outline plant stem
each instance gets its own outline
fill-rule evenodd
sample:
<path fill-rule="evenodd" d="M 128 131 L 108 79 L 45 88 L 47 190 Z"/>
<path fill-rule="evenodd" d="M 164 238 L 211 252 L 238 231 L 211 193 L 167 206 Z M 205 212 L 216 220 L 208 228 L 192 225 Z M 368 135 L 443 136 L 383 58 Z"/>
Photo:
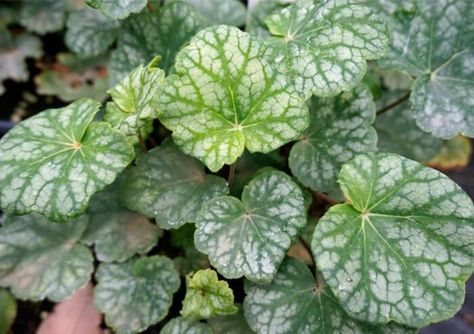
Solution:
<path fill-rule="evenodd" d="M 331 205 L 331 206 L 333 205 L 340 204 L 340 202 L 323 193 L 319 192 L 313 191 L 313 196 L 318 199 L 322 200 L 327 203 Z"/>
<path fill-rule="evenodd" d="M 147 148 L 140 131 L 138 131 L 137 136 L 140 146 L 141 150 L 143 153 L 147 153 L 148 152 Z"/>
<path fill-rule="evenodd" d="M 402 103 L 406 101 L 410 96 L 410 92 L 409 92 L 402 96 L 398 99 L 384 107 L 379 110 L 377 110 L 376 114 L 377 116 L 382 114 L 392 109 Z"/>
<path fill-rule="evenodd" d="M 230 189 L 233 183 L 235 174 L 236 163 L 234 163 L 229 166 L 228 183 L 229 189 Z"/>

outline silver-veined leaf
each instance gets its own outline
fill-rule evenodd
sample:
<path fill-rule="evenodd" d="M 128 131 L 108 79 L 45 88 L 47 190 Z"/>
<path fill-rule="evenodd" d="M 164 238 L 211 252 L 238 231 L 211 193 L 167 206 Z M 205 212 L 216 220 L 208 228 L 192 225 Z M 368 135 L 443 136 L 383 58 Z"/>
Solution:
<path fill-rule="evenodd" d="M 191 4 L 209 25 L 213 25 L 224 24 L 236 26 L 241 26 L 245 24 L 246 16 L 246 7 L 241 1 L 237 0 L 184 0 L 188 3 Z"/>
<path fill-rule="evenodd" d="M 349 203 L 333 206 L 320 220 L 316 227 L 312 242 L 312 248 L 319 269 L 346 312 L 359 319 L 374 323 L 393 321 L 415 327 L 419 327 L 451 317 L 461 306 L 464 299 L 464 284 L 473 271 L 474 255 L 474 207 L 472 201 L 461 188 L 444 175 L 419 163 L 394 154 L 378 153 L 369 153 L 359 155 L 344 165 L 339 175 L 339 183 Z"/>
<path fill-rule="evenodd" d="M 184 317 L 178 317 L 171 320 L 164 326 L 160 332 L 160 334 L 215 334 L 210 327 L 206 324 L 193 319 L 189 319 Z"/>
<path fill-rule="evenodd" d="M 18 17 L 19 23 L 26 27 L 27 30 L 42 35 L 60 30 L 63 28 L 65 22 L 67 5 L 68 5 L 67 1 L 49 0 L 24 0 L 21 4 L 20 12 Z"/>
<path fill-rule="evenodd" d="M 147 4 L 147 0 L 84 0 L 88 5 L 94 8 L 99 9 L 107 16 L 116 19 L 123 19 L 127 18 L 131 14 L 140 12 Z"/>

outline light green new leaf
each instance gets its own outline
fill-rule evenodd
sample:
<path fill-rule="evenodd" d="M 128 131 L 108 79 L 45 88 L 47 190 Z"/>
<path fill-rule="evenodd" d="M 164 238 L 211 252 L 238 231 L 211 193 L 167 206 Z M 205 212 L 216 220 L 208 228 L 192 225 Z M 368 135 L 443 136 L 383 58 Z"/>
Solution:
<path fill-rule="evenodd" d="M 0 288 L 0 334 L 6 334 L 10 333 L 10 329 L 16 317 L 17 313 L 17 305 L 16 301 L 12 295 L 6 290 Z"/>
<path fill-rule="evenodd" d="M 171 320 L 164 326 L 160 332 L 160 334 L 214 334 L 211 328 L 206 324 L 193 319 L 189 319 L 182 317 L 178 317 Z"/>
<path fill-rule="evenodd" d="M 26 27 L 27 30 L 42 35 L 60 30 L 63 28 L 65 21 L 67 5 L 67 1 L 49 0 L 23 0 L 21 6 L 19 17 L 19 23 Z"/>
<path fill-rule="evenodd" d="M 311 105 L 311 124 L 292 148 L 289 157 L 289 165 L 292 172 L 303 185 L 318 191 L 327 191 L 337 188 L 336 177 L 343 163 L 349 160 L 359 153 L 375 150 L 377 139 L 376 131 L 371 126 L 375 119 L 375 106 L 370 92 L 364 87 L 360 86 L 352 91 L 343 93 L 333 98 L 321 98 L 313 97 Z"/>
<path fill-rule="evenodd" d="M 130 16 L 124 23 L 117 44 L 117 48 L 112 54 L 109 68 L 111 86 L 113 86 L 126 76 L 129 72 L 141 64 L 145 64 L 152 60 L 156 55 L 162 55 L 161 66 L 167 73 L 174 63 L 175 57 L 181 47 L 198 31 L 205 26 L 194 8 L 190 5 L 182 1 L 172 1 L 166 3 L 162 8 L 152 13 L 148 12 Z"/>
<path fill-rule="evenodd" d="M 417 1 L 417 13 L 412 20 L 402 24 L 394 25 L 398 38 L 394 38 L 389 52 L 381 63 L 384 67 L 400 69 L 417 78 L 413 84 L 410 98 L 417 123 L 422 129 L 440 138 L 450 138 L 460 133 L 474 137 L 474 99 L 472 95 L 474 88 L 474 52 L 472 46 L 474 42 L 474 24 L 471 18 L 474 16 L 474 2 L 461 0 L 463 1 Z"/>
<path fill-rule="evenodd" d="M 212 200 L 203 206 L 196 221 L 195 244 L 198 250 L 209 255 L 210 262 L 225 278 L 238 278 L 244 276 L 251 280 L 259 282 L 270 282 L 277 271 L 279 265 L 296 237 L 306 224 L 306 214 L 304 198 L 299 186 L 292 181 L 290 177 L 282 172 L 271 170 L 262 173 L 255 177 L 244 189 L 242 195 L 242 202 L 235 197 L 225 196 Z"/>
<path fill-rule="evenodd" d="M 423 131 L 417 126 L 408 102 L 406 102 L 378 116 L 376 120 L 375 125 L 378 135 L 378 146 L 380 151 L 400 154 L 408 158 L 420 161 L 428 161 L 440 152 L 442 144 L 442 140 L 431 135 Z M 382 99 L 388 106 L 390 99 L 384 98 Z M 392 94 L 385 94 L 385 96 L 395 96 Z M 392 102 L 398 98 L 392 99 Z"/>
<path fill-rule="evenodd" d="M 173 263 L 169 258 L 162 256 L 151 256 L 129 261 L 119 264 L 100 264 L 96 274 L 97 284 L 94 290 L 94 301 L 99 310 L 105 314 L 106 323 L 119 334 L 130 334 L 142 331 L 161 320 L 166 316 L 172 303 L 172 296 L 178 289 L 180 285 L 179 275 L 173 267 Z"/>
<path fill-rule="evenodd" d="M 226 281 L 220 281 L 215 271 L 211 269 L 204 270 L 200 270 L 187 276 L 186 279 L 187 291 L 183 303 L 181 313 L 184 317 L 195 318 L 210 318 L 217 315 L 235 314 L 239 310 L 234 304 L 234 297 L 233 292 Z"/>
<path fill-rule="evenodd" d="M 462 189 L 442 173 L 395 154 L 369 153 L 360 155 L 344 165 L 339 176 L 339 182 L 349 204 L 333 206 L 320 220 L 315 229 L 312 245 L 317 264 L 327 282 L 345 310 L 356 318 L 375 323 L 385 323 L 391 320 L 408 326 L 419 327 L 452 317 L 461 306 L 464 299 L 464 285 L 474 268 L 474 207 L 472 201 Z"/>
<path fill-rule="evenodd" d="M 192 5 L 209 25 L 215 25 L 224 24 L 236 26 L 241 26 L 245 24 L 246 16 L 246 7 L 241 1 L 237 0 L 184 0 Z"/>
<path fill-rule="evenodd" d="M 157 244 L 160 233 L 160 230 L 144 216 L 138 213 L 129 211 L 119 204 L 118 191 L 119 193 L 121 178 L 113 184 L 92 197 L 88 213 L 90 219 L 90 223 L 83 237 L 84 242 L 91 244 L 95 244 L 95 252 L 98 260 L 104 262 L 111 262 L 115 261 L 120 262 L 125 261 L 137 253 L 142 254 L 146 253 Z"/>
<path fill-rule="evenodd" d="M 94 8 L 99 9 L 106 15 L 112 18 L 117 19 L 123 19 L 127 18 L 130 14 L 139 12 L 147 5 L 147 0 L 84 0 L 88 5 Z"/>
<path fill-rule="evenodd" d="M 247 13 L 246 23 L 245 30 L 251 34 L 260 38 L 265 39 L 271 36 L 264 22 L 270 15 L 278 13 L 282 9 L 289 3 L 292 1 L 290 0 L 253 0 L 249 2 Z"/>
<path fill-rule="evenodd" d="M 11 79 L 15 81 L 27 81 L 29 75 L 26 62 L 24 61 L 28 58 L 34 58 L 36 59 L 42 56 L 41 41 L 36 37 L 26 34 L 22 34 L 16 37 L 11 37 L 8 31 L 9 40 L 7 44 L 0 46 L 0 96 L 5 92 L 2 83 L 5 79 Z"/>
<path fill-rule="evenodd" d="M 74 11 L 69 14 L 67 22 L 67 28 L 65 36 L 65 42 L 69 49 L 82 58 L 87 58 L 97 56 L 104 53 L 113 43 L 116 39 L 119 32 L 120 25 L 118 21 L 105 16 L 99 11 L 88 8 L 83 8 Z"/>
<path fill-rule="evenodd" d="M 292 258 L 286 258 L 272 282 L 266 285 L 255 284 L 249 281 L 245 281 L 245 290 L 247 295 L 244 301 L 244 308 L 245 316 L 253 330 L 260 334 L 290 334 L 297 333 L 320 334 L 349 333 L 356 334 L 399 334 L 414 333 L 414 330 L 410 330 L 394 324 L 385 325 L 377 328 L 350 318 L 341 307 L 328 287 L 323 281 L 315 279 L 306 265 Z"/>
<path fill-rule="evenodd" d="M 158 112 L 156 107 L 158 95 L 165 76 L 165 72 L 156 66 L 160 60 L 160 56 L 156 56 L 147 66 L 141 65 L 131 72 L 118 84 L 114 88 L 109 91 L 113 101 L 107 104 L 106 112 L 104 116 L 104 120 L 108 121 L 117 129 L 125 135 L 136 135 L 138 131 L 155 118 Z"/>
<path fill-rule="evenodd" d="M 70 296 L 78 289 L 86 285 L 93 270 L 93 257 L 89 249 L 79 242 L 87 226 L 89 220 L 85 217 L 62 224 L 52 222 L 39 215 L 28 215 L 17 217 L 8 216 L 5 223 L 0 229 L 0 286 L 10 287 L 13 294 L 21 299 L 41 300 L 47 298 L 53 301 L 60 301 Z"/>
<path fill-rule="evenodd" d="M 266 41 L 268 48 L 267 53 L 268 59 L 274 63 L 280 72 L 291 78 L 298 92 L 306 99 L 313 94 L 320 96 L 334 96 L 342 90 L 348 90 L 354 87 L 363 77 L 366 71 L 366 60 L 381 58 L 386 51 L 388 42 L 388 30 L 384 22 L 373 12 L 371 8 L 357 1 L 351 0 L 330 0 L 326 1 L 312 0 L 302 0 L 284 9 L 279 13 L 267 18 L 266 23 L 274 37 Z"/>
<path fill-rule="evenodd" d="M 201 206 L 213 198 L 226 194 L 228 190 L 226 181 L 218 176 L 206 175 L 203 165 L 195 159 L 182 153 L 172 143 L 164 146 L 155 148 L 147 153 L 137 156 L 136 166 L 130 170 L 124 183 L 121 198 L 124 203 L 129 209 L 140 212 L 149 217 L 154 217 L 159 226 L 166 229 L 177 228 L 188 222 L 194 222 Z"/>
<path fill-rule="evenodd" d="M 167 128 L 173 131 L 173 138 L 183 151 L 200 159 L 212 171 L 217 171 L 225 164 L 232 164 L 243 152 L 245 147 L 251 152 L 269 152 L 292 140 L 308 126 L 308 110 L 303 101 L 295 95 L 291 85 L 283 77 L 278 75 L 262 57 L 263 48 L 261 42 L 236 28 L 222 25 L 208 28 L 198 33 L 184 49 L 178 54 L 175 65 L 176 73 L 167 77 L 159 98 L 160 120 Z"/>
<path fill-rule="evenodd" d="M 238 309 L 238 312 L 230 315 L 226 315 L 218 316 L 212 318 L 208 320 L 208 323 L 215 333 L 236 334 L 254 334 L 255 332 L 251 330 L 245 318 L 241 305 L 237 305 Z"/>
<path fill-rule="evenodd" d="M 20 214 L 38 212 L 55 221 L 65 221 L 78 216 L 85 211 L 91 196 L 112 182 L 120 171 L 130 163 L 134 155 L 133 149 L 122 135 L 112 130 L 108 123 L 91 123 L 100 106 L 98 102 L 88 99 L 81 99 L 63 108 L 46 110 L 20 123 L 3 137 L 0 143 L 0 176 L 0 207 L 9 213 Z"/>

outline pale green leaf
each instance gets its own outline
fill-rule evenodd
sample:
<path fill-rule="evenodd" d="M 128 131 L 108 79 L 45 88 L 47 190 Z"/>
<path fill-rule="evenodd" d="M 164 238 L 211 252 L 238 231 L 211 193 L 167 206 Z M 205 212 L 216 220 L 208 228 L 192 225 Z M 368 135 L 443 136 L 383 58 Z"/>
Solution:
<path fill-rule="evenodd" d="M 8 291 L 4 289 L 0 289 L 0 334 L 6 334 L 10 333 L 10 329 L 17 315 L 17 305 L 16 301 L 12 295 Z"/>
<path fill-rule="evenodd" d="M 99 9 L 106 15 L 112 18 L 117 19 L 123 19 L 127 18 L 130 14 L 139 12 L 147 5 L 147 0 L 84 0 L 88 5 L 94 8 Z"/>
<path fill-rule="evenodd" d="M 176 73 L 167 77 L 159 98 L 160 120 L 167 128 L 173 131 L 173 138 L 185 153 L 193 155 L 205 163 L 210 170 L 215 172 L 225 164 L 232 164 L 243 152 L 245 147 L 251 152 L 270 152 L 295 138 L 308 124 L 308 111 L 303 101 L 295 95 L 291 85 L 270 66 L 262 57 L 263 48 L 260 41 L 234 27 L 221 25 L 208 28 L 198 33 L 184 49 L 178 54 L 175 65 Z"/>
<path fill-rule="evenodd" d="M 118 193 L 123 179 L 119 179 L 110 186 L 92 197 L 90 206 L 88 212 L 90 223 L 82 239 L 87 243 L 95 245 L 95 252 L 98 260 L 102 262 L 110 262 L 114 261 L 121 262 L 126 260 L 138 253 L 142 255 L 146 253 L 157 244 L 160 233 L 159 229 L 144 216 L 138 213 L 129 211 L 119 203 Z"/>
<path fill-rule="evenodd" d="M 108 84 L 108 79 L 106 65 L 107 61 L 107 57 L 96 57 L 85 60 L 81 59 L 70 53 L 59 53 L 57 56 L 57 62 L 44 70 L 34 78 L 38 93 L 42 95 L 53 95 L 66 102 L 70 102 L 82 98 L 88 97 L 97 100 L 104 100 L 107 94 Z"/>
<path fill-rule="evenodd" d="M 388 40 L 388 30 L 384 22 L 373 12 L 371 8 L 357 1 L 349 0 L 331 0 L 327 1 L 311 0 L 302 0 L 284 9 L 279 13 L 267 18 L 266 23 L 274 37 L 266 41 L 268 48 L 267 55 L 269 60 L 275 64 L 280 72 L 291 78 L 298 92 L 306 98 L 313 94 L 320 96 L 334 96 L 342 90 L 349 90 L 361 81 L 366 71 L 366 60 L 376 59 L 382 56 L 386 51 Z"/>
<path fill-rule="evenodd" d="M 320 279 L 316 280 L 308 268 L 303 264 L 295 259 L 287 258 L 282 264 L 272 283 L 265 285 L 260 285 L 247 281 L 244 286 L 247 294 L 244 303 L 245 315 L 251 327 L 259 334 L 292 334 L 297 333 L 320 334 L 348 333 L 355 334 L 399 334 L 414 333 L 414 330 L 410 330 L 394 324 L 378 327 L 371 326 L 353 319 L 347 315 L 338 303 L 328 286 Z"/>
<path fill-rule="evenodd" d="M 184 317 L 193 318 L 197 319 L 202 318 L 206 319 L 218 315 L 235 314 L 238 310 L 234 303 L 234 297 L 232 289 L 230 289 L 227 282 L 223 280 L 219 280 L 215 271 L 211 269 L 206 269 L 192 273 L 186 277 L 186 281 L 187 289 L 182 308 L 181 313 Z"/>
<path fill-rule="evenodd" d="M 393 41 L 389 52 L 381 63 L 384 67 L 400 69 L 417 78 L 413 84 L 410 98 L 417 123 L 422 129 L 440 138 L 450 138 L 460 133 L 465 134 L 470 137 L 474 136 L 474 100 L 471 95 L 474 88 L 474 52 L 472 48 L 474 40 L 474 24 L 471 18 L 474 16 L 474 2 L 462 0 L 437 2 L 431 1 L 416 1 L 417 11 L 412 20 L 394 26 L 396 37 Z"/>
<path fill-rule="evenodd" d="M 205 204 L 201 210 L 196 222 L 195 245 L 198 250 L 208 255 L 212 265 L 226 278 L 237 278 L 244 276 L 251 280 L 259 282 L 266 282 L 271 281 L 286 253 L 300 232 L 306 224 L 306 214 L 304 198 L 298 185 L 293 182 L 290 177 L 282 172 L 272 170 L 260 174 L 256 177 L 244 188 L 241 201 L 234 197 L 224 196 L 213 200 Z"/>
<path fill-rule="evenodd" d="M 165 77 L 165 72 L 161 69 L 157 67 L 160 60 L 160 56 L 156 56 L 148 65 L 141 65 L 132 71 L 113 88 L 109 92 L 114 102 L 108 103 L 104 119 L 109 122 L 117 129 L 125 135 L 132 135 L 137 134 L 139 130 L 156 117 L 158 112 L 156 106 L 160 89 Z"/>
<path fill-rule="evenodd" d="M 248 6 L 246 23 L 245 30 L 251 34 L 260 38 L 265 39 L 271 36 L 264 22 L 270 16 L 277 13 L 287 5 L 291 0 L 252 0 L 248 2 Z"/>
<path fill-rule="evenodd" d="M 105 322 L 119 334 L 129 334 L 142 331 L 161 320 L 166 316 L 172 303 L 172 296 L 178 289 L 180 285 L 179 275 L 173 267 L 173 263 L 169 258 L 162 256 L 152 256 L 128 261 L 120 264 L 100 264 L 96 274 L 97 284 L 94 291 L 94 301 L 99 310 L 105 314 Z"/>
<path fill-rule="evenodd" d="M 378 147 L 380 151 L 400 154 L 408 158 L 420 161 L 427 161 L 440 152 L 442 143 L 441 139 L 435 137 L 430 134 L 423 131 L 417 126 L 408 102 L 406 102 L 378 116 L 375 123 L 375 127 L 379 136 Z M 397 94 L 385 94 L 382 102 L 385 106 L 397 99 Z"/>
<path fill-rule="evenodd" d="M 67 1 L 49 0 L 23 0 L 22 3 L 19 15 L 19 23 L 26 27 L 30 31 L 42 35 L 60 30 L 63 28 L 65 22 L 67 5 Z"/>
<path fill-rule="evenodd" d="M 106 123 L 91 123 L 100 106 L 98 102 L 88 99 L 81 99 L 63 108 L 46 110 L 20 123 L 0 140 L 0 176 L 0 207 L 9 213 L 22 214 L 38 212 L 55 221 L 66 221 L 78 216 L 84 212 L 92 195 L 114 181 L 116 175 L 130 163 L 134 155 L 133 149 L 122 135 L 116 132 Z"/>
<path fill-rule="evenodd" d="M 246 6 L 239 0 L 185 0 L 187 2 L 192 5 L 209 25 L 213 25 L 224 24 L 236 26 L 241 26 L 245 24 L 246 16 Z"/>
<path fill-rule="evenodd" d="M 452 317 L 461 306 L 464 299 L 464 285 L 474 268 L 474 218 L 474 207 L 472 201 L 460 187 L 444 175 L 419 163 L 394 154 L 370 153 L 360 155 L 344 165 L 339 176 L 339 182 L 349 204 L 335 205 L 320 219 L 313 236 L 312 247 L 319 269 L 346 312 L 359 319 L 375 323 L 393 321 L 415 327 L 419 327 Z"/>
<path fill-rule="evenodd" d="M 189 41 L 192 36 L 204 26 L 202 21 L 192 6 L 182 1 L 172 1 L 166 3 L 162 8 L 152 13 L 143 13 L 129 17 L 124 23 L 117 44 L 117 48 L 112 54 L 109 68 L 111 77 L 110 78 L 111 86 L 113 86 L 126 76 L 129 72 L 141 64 L 145 64 L 152 60 L 156 55 L 162 55 L 162 60 L 159 65 L 168 73 L 173 64 L 177 53 L 182 46 Z"/>
<path fill-rule="evenodd" d="M 0 229 L 0 285 L 11 288 L 14 295 L 21 299 L 41 300 L 47 298 L 53 301 L 60 301 L 70 296 L 78 289 L 86 285 L 93 270 L 93 257 L 89 249 L 79 242 L 88 224 L 88 219 L 84 217 L 62 224 L 52 222 L 39 215 L 27 215 L 18 217 L 8 216 L 4 225 Z"/>
<path fill-rule="evenodd" d="M 212 318 L 208 320 L 208 323 L 215 333 L 235 334 L 254 334 L 255 332 L 251 330 L 245 318 L 241 305 L 237 305 L 238 309 L 238 312 L 230 315 L 226 315 L 218 316 Z"/>
<path fill-rule="evenodd" d="M 120 25 L 118 21 L 107 17 L 98 11 L 86 7 L 81 9 L 76 10 L 70 13 L 67 20 L 67 28 L 65 36 L 65 42 L 69 49 L 82 58 L 87 58 L 97 56 L 104 53 L 115 41 L 119 32 Z"/>
<path fill-rule="evenodd" d="M 373 102 L 371 93 L 364 87 L 360 86 L 352 91 L 343 93 L 333 98 L 321 98 L 313 97 L 311 105 L 311 123 L 309 127 L 302 135 L 297 143 L 292 147 L 289 157 L 289 165 L 292 172 L 302 184 L 318 191 L 328 191 L 337 188 L 336 178 L 342 164 L 349 160 L 359 153 L 375 150 L 377 138 L 376 132 L 371 125 L 375 119 L 375 106 Z"/>
<path fill-rule="evenodd" d="M 29 75 L 26 62 L 24 61 L 28 58 L 32 58 L 36 59 L 42 56 L 41 43 L 37 37 L 25 34 L 22 34 L 15 37 L 11 37 L 11 39 L 7 45 L 3 45 L 0 47 L 0 95 L 4 93 L 3 87 L 1 84 L 5 79 L 11 79 L 15 81 L 27 81 Z"/>
<path fill-rule="evenodd" d="M 210 327 L 206 324 L 193 319 L 189 319 L 182 317 L 178 317 L 171 320 L 164 326 L 160 332 L 160 334 L 215 334 Z"/>
<path fill-rule="evenodd" d="M 142 154 L 137 157 L 136 166 L 128 172 L 127 179 L 124 184 L 121 197 L 124 203 L 129 209 L 140 212 L 149 217 L 154 217 L 159 226 L 166 229 L 177 228 L 188 222 L 195 222 L 197 214 L 202 205 L 213 198 L 228 193 L 226 181 L 218 176 L 206 175 L 203 165 L 195 159 L 182 153 L 172 143 L 161 147 L 154 148 L 146 154 Z"/>

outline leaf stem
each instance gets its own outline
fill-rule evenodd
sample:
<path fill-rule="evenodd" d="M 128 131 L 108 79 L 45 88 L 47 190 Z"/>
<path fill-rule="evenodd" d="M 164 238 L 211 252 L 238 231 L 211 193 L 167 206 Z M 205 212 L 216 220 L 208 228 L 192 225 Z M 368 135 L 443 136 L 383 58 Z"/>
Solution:
<path fill-rule="evenodd" d="M 313 191 L 313 196 L 317 199 L 319 199 L 327 203 L 332 206 L 333 205 L 340 204 L 340 202 L 321 192 L 319 192 Z"/>
<path fill-rule="evenodd" d="M 384 107 L 379 110 L 377 110 L 376 115 L 378 116 L 390 110 L 404 102 L 410 97 L 410 92 L 408 92 L 402 96 L 398 99 Z"/>
<path fill-rule="evenodd" d="M 309 254 L 311 258 L 312 262 L 312 267 L 316 268 L 316 262 L 313 255 L 311 248 L 307 242 L 300 236 L 298 239 L 299 241 L 305 249 Z"/>
<path fill-rule="evenodd" d="M 235 162 L 229 166 L 228 183 L 229 189 L 230 189 L 233 183 L 235 174 L 236 162 Z"/>
<path fill-rule="evenodd" d="M 141 150 L 143 153 L 147 153 L 148 152 L 147 148 L 140 131 L 138 131 L 137 136 L 140 146 Z"/>

